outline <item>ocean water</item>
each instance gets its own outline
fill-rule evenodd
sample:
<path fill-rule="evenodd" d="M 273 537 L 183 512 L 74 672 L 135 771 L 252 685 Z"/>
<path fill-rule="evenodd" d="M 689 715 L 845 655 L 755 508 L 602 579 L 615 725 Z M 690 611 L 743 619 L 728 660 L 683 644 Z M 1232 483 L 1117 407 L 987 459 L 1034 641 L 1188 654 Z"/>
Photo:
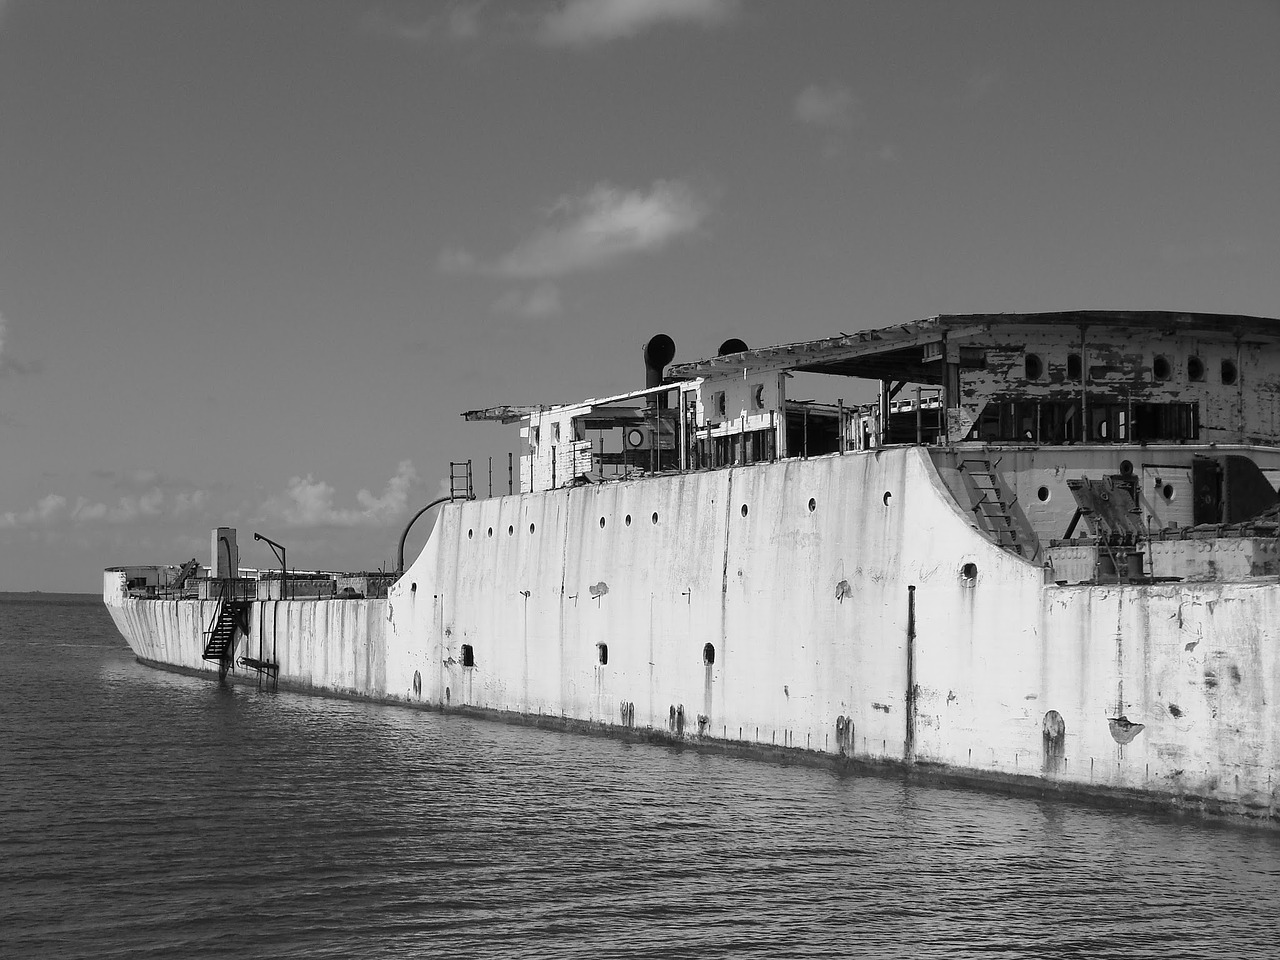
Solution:
<path fill-rule="evenodd" d="M 1274 957 L 1280 954 L 1280 834 L 1206 824 L 1192 819 L 912 785 L 903 781 L 700 755 L 693 750 L 623 743 L 350 701 L 266 693 L 158 671 L 136 664 L 96 597 L 0 594 L 0 957 L 65 957 L 640 957 Z"/>

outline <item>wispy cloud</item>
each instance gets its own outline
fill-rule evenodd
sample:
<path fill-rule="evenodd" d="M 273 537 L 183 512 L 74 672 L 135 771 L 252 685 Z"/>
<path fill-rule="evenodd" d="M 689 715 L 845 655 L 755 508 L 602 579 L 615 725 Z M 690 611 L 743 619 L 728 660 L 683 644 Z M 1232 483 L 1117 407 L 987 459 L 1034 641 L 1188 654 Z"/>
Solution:
<path fill-rule="evenodd" d="M 983 99 L 991 93 L 1001 79 L 1000 71 L 993 69 L 980 69 L 971 74 L 965 83 L 965 97 L 970 103 Z"/>
<path fill-rule="evenodd" d="M 520 289 L 508 291 L 493 304 L 494 312 L 524 319 L 537 320 L 562 315 L 563 308 L 558 287 L 553 283 L 544 281 L 527 290 Z"/>
<path fill-rule="evenodd" d="M 11 511 L 0 514 L 0 529 L 12 529 L 76 525 L 101 522 L 111 524 L 129 524 L 137 521 L 187 517 L 201 513 L 209 502 L 209 492 L 199 489 L 190 489 L 171 494 L 156 487 L 139 494 L 121 496 L 113 505 L 79 495 L 72 504 L 64 495 L 52 493 L 43 497 L 32 507 L 20 512 Z"/>
<path fill-rule="evenodd" d="M 3 315 L 0 315 L 0 377 L 37 373 L 42 370 L 42 364 L 38 361 L 24 361 L 12 355 L 12 351 L 6 349 L 7 329 L 7 322 Z M 1 5 L 4 0 L 0 0 Z"/>
<path fill-rule="evenodd" d="M 727 21 L 737 10 L 738 0 L 566 0 L 543 16 L 538 32 L 538 38 L 548 45 L 583 46 L 628 38 L 664 24 L 690 24 L 713 26 Z"/>
<path fill-rule="evenodd" d="M 600 268 L 629 257 L 659 251 L 678 238 L 694 232 L 710 213 L 709 203 L 691 187 L 679 181 L 658 181 L 648 190 L 624 190 L 602 182 L 582 195 L 561 197 L 545 211 L 545 224 L 506 254 L 492 261 L 483 261 L 464 250 L 448 250 L 440 257 L 439 266 L 444 271 L 477 273 L 512 280 L 548 280 Z"/>
<path fill-rule="evenodd" d="M 445 6 L 437 6 L 428 13 L 407 15 L 379 7 L 363 17 L 362 26 L 367 32 L 414 44 L 476 41 L 481 38 L 509 42 L 535 42 L 550 48 L 584 48 L 631 38 L 665 25 L 688 25 L 709 28 L 729 21 L 737 11 L 740 0 L 555 0 L 539 3 L 528 2 L 494 11 L 487 0 L 458 0 Z"/>
<path fill-rule="evenodd" d="M 362 20 L 362 26 L 368 32 L 416 44 L 434 41 L 467 41 L 477 39 L 481 33 L 480 15 L 486 4 L 481 0 L 471 2 L 459 2 L 425 15 L 409 18 L 400 17 L 384 9 L 371 10 Z"/>
<path fill-rule="evenodd" d="M 801 122 L 828 130 L 848 130 L 859 120 L 861 106 L 860 101 L 846 85 L 835 83 L 823 85 L 812 84 L 803 89 L 797 97 L 793 105 L 794 116 Z"/>
<path fill-rule="evenodd" d="M 391 478 L 379 497 L 364 488 L 356 494 L 357 507 L 335 507 L 335 489 L 329 484 L 310 475 L 291 478 L 284 492 L 270 498 L 262 505 L 260 519 L 274 522 L 290 527 L 337 527 L 382 526 L 398 521 L 406 514 L 410 491 L 420 482 L 412 461 L 406 460 L 399 464 L 396 474 Z"/>

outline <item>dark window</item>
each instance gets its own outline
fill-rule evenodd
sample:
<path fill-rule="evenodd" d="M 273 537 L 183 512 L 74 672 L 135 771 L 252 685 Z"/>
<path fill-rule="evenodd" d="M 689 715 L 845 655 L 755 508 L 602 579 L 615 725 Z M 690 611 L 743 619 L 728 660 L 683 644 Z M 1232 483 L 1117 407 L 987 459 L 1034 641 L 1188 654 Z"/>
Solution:
<path fill-rule="evenodd" d="M 1161 356 L 1155 356 L 1153 364 L 1153 375 L 1157 381 L 1165 381 L 1169 379 L 1171 375 L 1171 364 L 1167 357 Z"/>
<path fill-rule="evenodd" d="M 1234 385 L 1237 380 L 1238 374 L 1236 366 L 1233 361 L 1227 359 L 1222 361 L 1221 366 L 1221 382 L 1226 385 Z"/>
<path fill-rule="evenodd" d="M 1067 378 L 1072 381 L 1079 382 L 1082 378 L 1082 374 L 1083 368 L 1081 355 L 1073 353 L 1068 355 L 1067 360 Z"/>
<path fill-rule="evenodd" d="M 1025 371 L 1027 380 L 1036 380 L 1040 379 L 1043 373 L 1043 363 L 1038 354 L 1028 353 L 1025 358 Z"/>
<path fill-rule="evenodd" d="M 461 662 L 463 667 L 474 667 L 475 664 L 473 646 L 469 644 L 461 644 Z"/>
<path fill-rule="evenodd" d="M 1187 373 L 1189 379 L 1196 382 L 1202 382 L 1205 378 L 1205 367 L 1203 362 L 1199 357 L 1193 356 L 1188 358 L 1187 363 Z"/>
<path fill-rule="evenodd" d="M 710 643 L 704 644 L 703 654 L 704 665 L 712 665 L 715 661 L 715 647 Z"/>
<path fill-rule="evenodd" d="M 597 643 L 598 661 L 602 665 L 607 665 L 608 661 L 608 646 L 604 643 Z"/>

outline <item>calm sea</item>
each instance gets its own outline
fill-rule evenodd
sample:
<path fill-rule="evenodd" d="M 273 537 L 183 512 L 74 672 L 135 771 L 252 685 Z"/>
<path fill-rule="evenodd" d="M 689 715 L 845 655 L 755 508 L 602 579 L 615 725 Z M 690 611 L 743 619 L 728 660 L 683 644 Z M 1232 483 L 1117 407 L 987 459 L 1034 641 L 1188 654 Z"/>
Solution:
<path fill-rule="evenodd" d="M 352 702 L 263 693 L 155 671 L 136 663 L 95 596 L 0 595 L 0 955 L 75 957 L 665 957 L 1139 957 L 1280 956 L 1280 836 L 1153 815 L 909 785 L 895 779 L 852 777 Z"/>

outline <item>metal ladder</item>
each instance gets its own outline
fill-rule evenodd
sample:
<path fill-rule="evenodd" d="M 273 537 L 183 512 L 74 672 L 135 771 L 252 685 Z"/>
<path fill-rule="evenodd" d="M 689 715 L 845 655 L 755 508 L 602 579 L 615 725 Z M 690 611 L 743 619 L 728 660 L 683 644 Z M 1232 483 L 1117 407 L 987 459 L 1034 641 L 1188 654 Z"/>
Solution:
<path fill-rule="evenodd" d="M 451 462 L 450 483 L 451 498 L 469 500 L 474 499 L 473 490 L 472 462 L 468 460 L 460 462 Z"/>
<path fill-rule="evenodd" d="M 1018 534 L 1009 510 L 1010 504 L 1005 502 L 1003 490 L 994 466 L 987 457 L 971 457 L 960 459 L 959 468 L 969 476 L 976 497 L 972 509 L 975 515 L 981 518 L 984 528 L 994 536 L 1001 547 L 1019 555 L 1024 555 L 1023 545 L 1018 542 Z"/>

